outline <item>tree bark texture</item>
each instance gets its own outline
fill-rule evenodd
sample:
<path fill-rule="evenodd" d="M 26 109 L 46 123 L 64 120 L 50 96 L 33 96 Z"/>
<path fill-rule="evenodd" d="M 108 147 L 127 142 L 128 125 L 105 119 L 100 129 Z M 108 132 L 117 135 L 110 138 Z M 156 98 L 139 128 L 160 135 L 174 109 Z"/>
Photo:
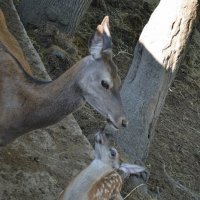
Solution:
<path fill-rule="evenodd" d="M 54 0 L 22 0 L 18 6 L 17 8 L 19 12 L 21 19 L 25 26 L 29 23 L 29 24 L 33 24 L 38 26 L 48 22 L 48 23 L 56 25 L 60 29 L 64 31 L 69 34 L 73 34 L 75 31 L 77 27 L 83 18 L 83 17 L 90 5 L 92 0 L 58 0 L 60 1 Z"/>
<path fill-rule="evenodd" d="M 163 105 L 170 86 L 176 74 L 176 72 L 184 55 L 184 52 L 190 37 L 196 19 L 198 4 L 198 0 L 161 0 L 160 3 L 151 16 L 149 21 L 144 28 L 135 49 L 133 62 L 123 85 L 121 94 L 124 106 L 129 119 L 129 126 L 124 130 L 120 131 L 120 134 L 113 134 L 112 137 L 115 142 L 128 157 L 131 161 L 140 160 L 144 161 L 148 155 L 149 146 L 154 134 L 154 129 L 162 107 Z"/>

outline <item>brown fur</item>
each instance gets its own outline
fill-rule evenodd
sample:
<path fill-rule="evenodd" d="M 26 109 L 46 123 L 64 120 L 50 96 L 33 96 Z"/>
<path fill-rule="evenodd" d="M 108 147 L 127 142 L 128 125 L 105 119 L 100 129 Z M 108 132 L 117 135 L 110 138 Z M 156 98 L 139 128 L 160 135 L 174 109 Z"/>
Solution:
<path fill-rule="evenodd" d="M 21 49 L 17 41 L 9 31 L 7 26 L 6 23 L 5 18 L 1 9 L 0 10 L 0 41 L 3 46 L 10 52 L 10 54 L 14 55 L 14 56 L 23 67 L 26 72 L 30 75 L 32 75 L 32 72 L 28 63 L 25 58 Z"/>
<path fill-rule="evenodd" d="M 91 200 L 100 200 L 105 199 L 109 200 L 112 199 L 116 199 L 118 194 L 120 193 L 122 186 L 122 179 L 120 175 L 115 171 L 113 169 L 113 171 L 107 174 L 95 183 L 92 187 L 88 193 L 88 199 Z"/>

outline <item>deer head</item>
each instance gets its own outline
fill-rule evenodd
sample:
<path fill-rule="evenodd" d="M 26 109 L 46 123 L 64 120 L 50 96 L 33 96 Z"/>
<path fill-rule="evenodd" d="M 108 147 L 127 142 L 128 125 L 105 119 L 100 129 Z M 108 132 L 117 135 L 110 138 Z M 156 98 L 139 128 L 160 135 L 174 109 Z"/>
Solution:
<path fill-rule="evenodd" d="M 120 95 L 121 84 L 121 80 L 117 72 L 118 70 L 115 64 L 112 59 L 113 54 L 112 53 L 112 42 L 110 33 L 109 28 L 109 19 L 107 15 L 103 20 L 101 24 L 97 26 L 97 29 L 91 41 L 90 46 L 90 57 L 87 61 L 89 66 L 88 66 L 87 70 L 83 71 L 84 75 L 81 74 L 79 81 L 79 85 L 83 93 L 84 99 L 110 122 L 114 127 L 118 129 L 122 127 L 127 127 L 127 122 L 123 108 Z"/>

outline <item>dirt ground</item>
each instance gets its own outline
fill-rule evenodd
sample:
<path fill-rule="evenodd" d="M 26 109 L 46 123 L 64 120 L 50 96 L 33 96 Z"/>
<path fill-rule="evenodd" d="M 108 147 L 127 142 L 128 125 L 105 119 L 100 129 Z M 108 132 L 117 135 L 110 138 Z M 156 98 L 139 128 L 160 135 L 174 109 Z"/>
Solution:
<path fill-rule="evenodd" d="M 166 200 L 187 200 L 198 199 L 196 195 L 200 195 L 200 100 L 200 27 L 199 25 L 196 29 L 189 47 L 184 63 L 179 70 L 176 79 L 171 87 L 157 125 L 155 137 L 151 146 L 150 153 L 146 165 L 150 172 L 150 178 L 148 184 L 150 190 L 158 195 L 156 198 Z M 106 2 L 107 9 L 95 7 L 95 5 L 91 6 L 76 35 L 72 38 L 68 38 L 45 27 L 42 30 L 29 25 L 28 31 L 35 46 L 41 55 L 51 77 L 56 78 L 80 58 L 86 55 L 88 49 L 87 42 L 96 26 L 105 14 L 109 14 L 113 39 L 114 59 L 118 66 L 122 79 L 124 78 L 133 58 L 134 47 L 144 26 L 148 20 L 151 13 L 148 3 L 139 6 L 130 1 L 113 1 Z M 74 114 L 84 134 L 89 137 L 97 129 L 105 124 L 101 117 L 87 105 L 83 108 Z M 132 196 L 126 199 L 134 199 L 134 191 Z"/>

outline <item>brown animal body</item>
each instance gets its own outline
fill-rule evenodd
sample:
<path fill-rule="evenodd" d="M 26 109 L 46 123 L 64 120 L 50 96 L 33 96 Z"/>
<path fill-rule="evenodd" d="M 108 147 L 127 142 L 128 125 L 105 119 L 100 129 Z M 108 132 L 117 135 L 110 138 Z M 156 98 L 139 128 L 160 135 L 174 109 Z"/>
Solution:
<path fill-rule="evenodd" d="M 119 199 L 122 186 L 122 179 L 120 175 L 114 170 L 108 173 L 94 184 L 94 186 L 89 190 L 88 195 L 88 199 L 91 200 L 102 200 L 103 198 L 107 200 L 114 199 Z"/>
<path fill-rule="evenodd" d="M 17 41 L 8 30 L 4 16 L 0 9 L 0 146 L 4 146 L 19 136 L 29 131 L 47 126 L 57 122 L 67 115 L 71 113 L 82 105 L 87 102 L 105 117 L 116 128 L 126 127 L 127 123 L 123 109 L 119 92 L 121 83 L 120 79 L 117 73 L 117 68 L 112 59 L 111 39 L 108 24 L 108 17 L 105 17 L 101 24 L 97 28 L 96 32 L 91 42 L 90 51 L 90 55 L 82 59 L 54 81 L 44 82 L 38 80 L 32 77 L 32 73 L 29 65 L 25 58 L 21 49 Z"/>

